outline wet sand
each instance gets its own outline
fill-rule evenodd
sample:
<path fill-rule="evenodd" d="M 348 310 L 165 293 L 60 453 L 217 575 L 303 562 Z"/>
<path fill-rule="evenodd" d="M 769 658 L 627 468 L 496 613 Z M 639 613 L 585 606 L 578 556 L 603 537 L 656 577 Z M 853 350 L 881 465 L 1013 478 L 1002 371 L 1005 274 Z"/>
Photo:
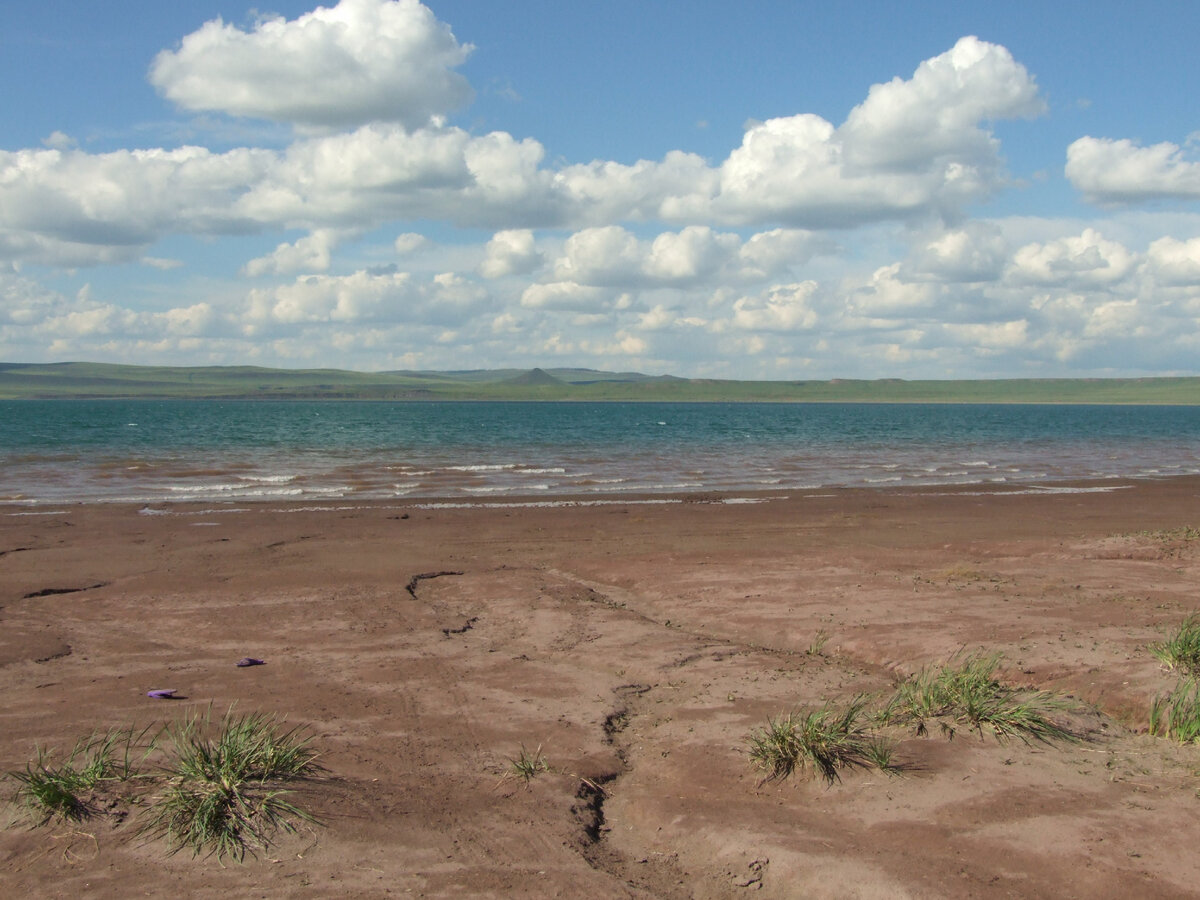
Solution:
<path fill-rule="evenodd" d="M 777 897 L 1179 897 L 1200 895 L 1200 753 L 1144 734 L 1150 698 L 1175 684 L 1145 647 L 1200 606 L 1200 541 L 1177 529 L 1200 526 L 1200 479 L 1093 484 L 1104 491 L 982 494 L 978 489 L 820 491 L 734 504 L 696 496 L 683 503 L 425 508 L 420 504 L 172 506 L 161 516 L 118 504 L 0 511 L 0 769 L 23 769 L 38 746 L 63 748 L 99 727 L 152 725 L 194 708 L 261 710 L 310 727 L 329 778 L 302 791 L 300 802 L 325 824 L 280 839 L 265 855 L 225 867 L 137 836 L 139 813 L 117 806 L 80 823 L 0 829 L 0 894 L 47 897 L 214 896 Z M 1068 693 L 1099 711 L 1074 721 L 1090 738 L 1081 744 L 1031 745 L 960 731 L 954 740 L 894 732 L 902 777 L 853 770 L 832 786 L 809 778 L 763 783 L 746 756 L 746 735 L 782 711 L 887 689 L 920 667 L 978 648 L 1000 652 L 1006 682 Z M 521 748 L 541 748 L 550 769 L 527 784 L 504 774 Z M 175 688 L 188 699 L 170 703 L 145 697 L 154 688 Z M 262 657 L 267 665 L 237 668 L 243 656 Z"/>

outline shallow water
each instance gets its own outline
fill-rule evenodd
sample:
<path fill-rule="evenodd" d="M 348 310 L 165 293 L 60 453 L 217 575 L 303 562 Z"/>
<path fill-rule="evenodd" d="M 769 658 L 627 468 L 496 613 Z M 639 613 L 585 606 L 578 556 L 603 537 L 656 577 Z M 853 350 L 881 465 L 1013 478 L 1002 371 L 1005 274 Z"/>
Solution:
<path fill-rule="evenodd" d="M 164 401 L 61 401 L 0 401 L 0 502 L 23 505 L 93 500 L 135 502 L 435 498 L 464 501 L 509 497 L 615 497 L 639 492 L 666 495 L 847 486 L 963 485 L 1049 485 L 1067 480 L 1200 474 L 1200 407 L 928 404 L 440 403 Z"/>

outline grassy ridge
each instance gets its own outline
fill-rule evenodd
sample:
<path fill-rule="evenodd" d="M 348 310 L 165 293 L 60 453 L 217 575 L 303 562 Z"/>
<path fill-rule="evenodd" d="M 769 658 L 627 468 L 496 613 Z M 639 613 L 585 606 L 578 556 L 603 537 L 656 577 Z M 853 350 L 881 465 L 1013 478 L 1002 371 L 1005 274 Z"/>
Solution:
<path fill-rule="evenodd" d="M 637 373 L 611 373 L 576 369 L 369 373 L 329 369 L 284 370 L 255 367 L 162 367 L 73 362 L 48 364 L 0 364 L 0 399 L 113 398 L 448 400 L 828 402 L 981 402 L 1200 404 L 1200 377 L 1118 379 L 884 380 L 778 381 L 742 381 L 645 376 Z"/>

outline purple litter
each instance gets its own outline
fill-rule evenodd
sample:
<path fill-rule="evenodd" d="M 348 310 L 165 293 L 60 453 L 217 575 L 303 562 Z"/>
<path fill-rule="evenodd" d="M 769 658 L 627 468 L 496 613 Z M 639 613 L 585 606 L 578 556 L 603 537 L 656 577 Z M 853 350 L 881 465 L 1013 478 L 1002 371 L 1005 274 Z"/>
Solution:
<path fill-rule="evenodd" d="M 239 667 L 247 667 L 251 666 L 264 665 L 265 661 L 261 659 L 249 657 L 244 657 L 235 664 Z"/>
<path fill-rule="evenodd" d="M 176 689 L 157 689 L 147 692 L 147 697 L 155 699 L 175 699 Z"/>

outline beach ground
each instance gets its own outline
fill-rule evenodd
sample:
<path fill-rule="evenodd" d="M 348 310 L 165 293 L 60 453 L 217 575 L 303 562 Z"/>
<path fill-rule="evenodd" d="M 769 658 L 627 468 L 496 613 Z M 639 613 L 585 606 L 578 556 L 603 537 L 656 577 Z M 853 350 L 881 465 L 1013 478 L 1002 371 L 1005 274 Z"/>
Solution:
<path fill-rule="evenodd" d="M 319 820 L 239 863 L 194 856 L 138 832 L 145 805 L 102 801 L 87 819 L 30 827 L 11 803 L 0 808 L 0 894 L 11 897 L 251 896 L 812 897 L 1179 897 L 1200 895 L 1200 749 L 1145 734 L 1151 700 L 1177 683 L 1146 648 L 1200 606 L 1200 479 L 1082 484 L 1079 491 L 847 490 L 799 493 L 746 504 L 693 496 L 682 502 L 539 507 L 394 504 L 161 508 L 91 505 L 0 512 L 0 770 L 22 772 L 40 747 L 63 750 L 99 728 L 154 726 L 197 710 L 264 712 L 308 728 L 327 774 L 294 797 Z M 785 712 L 887 691 L 921 668 L 978 650 L 1002 654 L 1000 677 L 1008 685 L 1061 692 L 1078 702 L 1063 721 L 1085 739 L 1050 744 L 959 728 L 953 738 L 890 726 L 899 774 L 852 768 L 831 784 L 807 775 L 765 782 L 748 757 L 747 735 Z M 523 751 L 546 764 L 527 781 L 510 770 Z M 152 700 L 146 692 L 167 687 L 187 699 Z M 248 655 L 267 664 L 236 667 Z"/>

